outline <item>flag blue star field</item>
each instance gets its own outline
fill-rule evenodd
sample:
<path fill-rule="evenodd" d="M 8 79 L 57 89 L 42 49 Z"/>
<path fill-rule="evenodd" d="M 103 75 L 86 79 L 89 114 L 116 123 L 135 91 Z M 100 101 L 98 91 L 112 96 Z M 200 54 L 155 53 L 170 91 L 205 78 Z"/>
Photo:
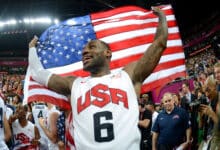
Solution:
<path fill-rule="evenodd" d="M 60 25 L 55 25 L 46 30 L 42 35 L 39 40 L 39 44 L 37 47 L 39 57 L 43 65 L 46 69 L 51 68 L 68 65 L 77 62 L 81 61 L 81 56 L 82 50 L 86 43 L 92 39 L 96 39 L 95 30 L 94 32 L 93 27 L 89 15 L 81 17 L 79 17 L 70 19 L 59 24 Z"/>
<path fill-rule="evenodd" d="M 37 51 L 41 62 L 44 67 L 54 73 L 64 76 L 72 75 L 77 76 L 86 76 L 90 75 L 82 70 L 83 66 L 81 60 L 83 48 L 87 42 L 93 39 L 98 39 L 108 43 L 112 51 L 112 60 L 110 66 L 111 70 L 114 71 L 120 69 L 127 64 L 140 58 L 153 41 L 158 23 L 158 17 L 153 14 L 151 10 L 146 10 L 142 8 L 134 6 L 126 6 L 124 7 L 116 8 L 108 11 L 90 14 L 90 15 L 80 17 L 72 18 L 50 27 L 43 33 L 39 39 L 39 43 L 37 46 Z M 156 67 L 154 71 L 144 82 L 142 88 L 142 92 L 147 92 L 153 89 L 166 84 L 176 78 L 181 76 L 185 76 L 185 58 L 179 31 L 171 5 L 162 5 L 161 8 L 164 12 L 166 16 L 168 24 L 168 37 L 167 48 L 164 52 L 157 67 Z M 60 99 L 61 105 L 64 104 L 69 107 L 68 99 L 63 96 L 53 92 L 42 86 L 30 79 L 30 75 L 27 70 L 26 81 L 25 99 L 29 102 L 33 101 L 37 99 L 49 101 L 57 104 Z"/>

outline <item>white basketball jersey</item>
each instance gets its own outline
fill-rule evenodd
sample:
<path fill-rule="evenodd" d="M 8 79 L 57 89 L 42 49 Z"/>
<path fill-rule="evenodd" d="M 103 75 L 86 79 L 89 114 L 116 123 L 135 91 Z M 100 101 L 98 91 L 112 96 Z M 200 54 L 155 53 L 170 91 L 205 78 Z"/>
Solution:
<path fill-rule="evenodd" d="M 7 144 L 6 146 L 4 139 L 5 137 L 4 130 L 4 123 L 5 111 L 6 107 L 4 103 L 4 102 L 0 96 L 0 149 L 3 150 L 8 150 Z"/>
<path fill-rule="evenodd" d="M 35 137 L 34 126 L 34 124 L 29 121 L 28 122 L 26 126 L 24 127 L 21 126 L 18 120 L 19 119 L 16 120 L 12 123 L 12 127 L 14 139 L 14 150 L 21 149 L 23 147 L 29 146 L 32 145 L 31 142 Z"/>
<path fill-rule="evenodd" d="M 4 122 L 5 108 L 6 108 L 3 100 L 0 98 L 0 141 L 4 140 Z"/>
<path fill-rule="evenodd" d="M 47 116 L 46 119 L 46 123 L 47 129 L 51 130 L 50 129 L 50 118 L 52 113 L 57 112 L 59 115 L 60 113 L 56 108 L 54 105 L 53 108 L 49 109 L 48 110 Z M 59 148 L 57 144 L 58 143 L 54 143 L 48 139 L 48 146 L 49 150 L 59 150 Z"/>
<path fill-rule="evenodd" d="M 45 119 L 46 119 L 48 111 L 48 109 L 46 105 L 42 103 L 39 103 L 32 106 L 32 112 L 36 127 L 38 128 L 41 138 L 40 137 L 41 149 L 45 150 L 43 149 L 48 149 L 48 140 L 49 140 L 47 136 L 45 134 L 39 123 L 39 118 L 41 117 Z M 47 148 L 44 148 L 45 147 Z"/>
<path fill-rule="evenodd" d="M 100 77 L 94 77 L 78 78 L 74 81 L 72 89 L 71 102 L 73 114 L 74 135 L 75 145 L 77 150 L 138 150 L 140 145 L 140 133 L 138 127 L 138 121 L 139 111 L 138 107 L 137 98 L 133 85 L 128 75 L 125 71 L 121 70 L 121 71 Z"/>
<path fill-rule="evenodd" d="M 41 117 L 45 119 L 46 119 L 47 114 L 48 110 L 47 106 L 44 104 L 39 103 L 41 104 L 36 104 L 32 106 L 32 112 L 36 127 L 37 127 L 40 133 L 41 137 L 47 137 L 44 132 L 40 125 L 39 124 L 39 118 Z"/>

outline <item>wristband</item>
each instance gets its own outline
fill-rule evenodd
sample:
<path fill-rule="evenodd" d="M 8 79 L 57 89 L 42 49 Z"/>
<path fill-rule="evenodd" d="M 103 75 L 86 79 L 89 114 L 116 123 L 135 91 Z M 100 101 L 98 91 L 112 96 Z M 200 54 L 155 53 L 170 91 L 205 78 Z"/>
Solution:
<path fill-rule="evenodd" d="M 50 77 L 51 77 L 52 73 L 49 71 L 43 68 L 43 67 L 38 57 L 37 52 L 35 47 L 33 47 L 29 49 L 29 58 L 28 56 L 29 62 L 30 70 L 32 78 L 39 83 L 44 85 L 47 86 L 48 86 L 48 82 Z"/>

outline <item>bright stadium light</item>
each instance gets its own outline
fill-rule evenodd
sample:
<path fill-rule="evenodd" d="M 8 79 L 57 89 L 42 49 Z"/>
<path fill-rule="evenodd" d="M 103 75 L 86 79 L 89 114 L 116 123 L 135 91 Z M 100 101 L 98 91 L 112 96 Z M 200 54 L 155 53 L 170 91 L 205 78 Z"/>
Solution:
<path fill-rule="evenodd" d="M 0 20 L 0 26 L 1 28 L 5 26 L 9 26 L 19 24 L 17 23 L 22 24 L 33 24 L 31 25 L 36 24 L 58 24 L 59 22 L 59 20 L 57 18 L 53 19 L 49 17 L 42 17 L 34 18 L 28 17 L 30 18 L 24 18 L 23 20 L 19 19 L 18 20 L 14 19 L 6 20 L 7 21 Z"/>
<path fill-rule="evenodd" d="M 0 21 L 0 27 L 3 27 L 7 25 L 16 25 L 17 23 L 18 22 L 14 19 L 9 19 L 11 20 L 4 21 Z"/>
<path fill-rule="evenodd" d="M 57 24 L 59 23 L 59 20 L 58 19 L 54 19 L 54 23 Z"/>
<path fill-rule="evenodd" d="M 18 22 L 14 19 L 13 19 L 6 21 L 6 24 L 9 25 L 16 25 L 17 23 Z"/>
<path fill-rule="evenodd" d="M 30 23 L 30 19 L 26 18 L 24 18 L 23 21 L 25 24 L 29 24 Z"/>
<path fill-rule="evenodd" d="M 40 17 L 42 18 L 37 18 L 35 19 L 35 23 L 41 23 L 50 24 L 52 22 L 50 18 L 46 17 Z"/>
<path fill-rule="evenodd" d="M 4 22 L 0 21 L 0 27 L 3 27 L 4 26 Z"/>
<path fill-rule="evenodd" d="M 38 23 L 45 24 L 49 24 L 53 21 L 50 20 L 52 19 L 48 17 L 42 17 L 38 18 L 24 18 L 23 21 L 25 24 L 30 24 L 28 23 L 34 24 Z"/>

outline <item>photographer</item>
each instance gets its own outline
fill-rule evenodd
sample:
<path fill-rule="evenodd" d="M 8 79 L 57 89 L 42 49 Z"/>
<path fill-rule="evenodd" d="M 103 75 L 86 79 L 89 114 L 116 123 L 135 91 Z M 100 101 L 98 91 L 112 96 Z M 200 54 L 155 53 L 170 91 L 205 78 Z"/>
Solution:
<path fill-rule="evenodd" d="M 217 111 L 217 114 L 216 119 L 217 123 L 215 122 L 213 130 L 212 138 L 210 142 L 210 149 L 212 149 L 219 150 L 220 148 L 220 101 L 218 101 L 217 108 L 216 113 Z"/>
<path fill-rule="evenodd" d="M 205 94 L 208 99 L 209 100 L 207 105 L 203 104 L 200 104 L 199 109 L 199 126 L 203 131 L 203 141 L 200 145 L 199 149 L 206 148 L 207 148 L 209 147 L 209 143 L 212 138 L 214 124 L 217 124 L 218 121 L 217 117 L 216 108 L 218 100 L 218 94 L 216 88 L 216 83 L 214 78 L 212 77 L 214 76 L 209 76 L 205 82 L 203 89 L 204 89 Z"/>
<path fill-rule="evenodd" d="M 185 109 L 189 114 L 190 115 L 190 119 L 192 130 L 192 137 L 193 139 L 191 147 L 192 149 L 196 149 L 198 148 L 197 144 L 198 140 L 197 136 L 198 134 L 198 121 L 197 123 L 198 112 L 196 108 L 195 110 L 194 103 L 196 103 L 196 99 L 197 99 L 196 95 L 192 94 L 189 87 L 189 83 L 188 82 L 184 82 L 182 85 L 182 93 L 183 95 L 181 99 L 181 107 Z"/>

